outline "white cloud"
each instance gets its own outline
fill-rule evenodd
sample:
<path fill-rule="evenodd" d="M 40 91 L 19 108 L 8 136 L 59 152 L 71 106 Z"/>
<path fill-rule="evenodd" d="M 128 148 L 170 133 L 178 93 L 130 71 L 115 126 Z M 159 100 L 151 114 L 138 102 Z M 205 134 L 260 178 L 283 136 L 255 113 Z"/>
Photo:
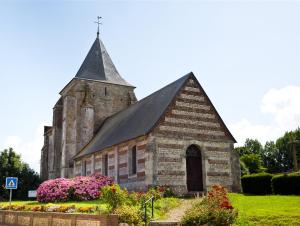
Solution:
<path fill-rule="evenodd" d="M 229 126 L 235 136 L 238 142 L 237 146 L 243 145 L 246 138 L 250 138 L 257 139 L 261 142 L 264 143 L 269 140 L 274 140 L 283 135 L 287 131 L 293 130 L 300 126 L 300 86 L 289 86 L 279 89 L 271 89 L 263 96 L 260 109 L 263 114 L 268 114 L 272 118 L 271 123 L 265 124 L 258 124 L 245 119 L 239 121 Z"/>
<path fill-rule="evenodd" d="M 300 118 L 300 87 L 294 86 L 288 86 L 281 89 L 272 89 L 265 94 L 262 100 L 261 109 L 263 113 L 268 113 L 274 116 L 277 126 L 283 129 L 290 130 L 295 129 L 295 127 L 299 126 Z"/>
<path fill-rule="evenodd" d="M 41 171 L 40 170 L 40 163 L 41 149 L 43 145 L 43 126 L 48 124 L 46 123 L 40 123 L 37 128 L 35 134 L 33 134 L 33 139 L 30 141 L 23 140 L 20 136 L 9 136 L 5 139 L 4 146 L 5 148 L 12 147 L 17 153 L 21 154 L 22 158 L 23 161 L 29 164 L 29 166 L 35 170 L 37 172 Z"/>

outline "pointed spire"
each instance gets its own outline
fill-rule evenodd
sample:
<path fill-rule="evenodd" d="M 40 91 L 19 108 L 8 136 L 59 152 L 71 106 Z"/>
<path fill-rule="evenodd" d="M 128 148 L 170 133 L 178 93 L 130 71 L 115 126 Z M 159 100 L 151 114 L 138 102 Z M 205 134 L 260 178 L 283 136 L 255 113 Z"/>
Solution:
<path fill-rule="evenodd" d="M 85 59 L 75 77 L 75 78 L 101 81 L 128 86 L 133 86 L 128 83 L 121 77 L 111 59 L 97 33 L 97 37 L 87 55 Z"/>

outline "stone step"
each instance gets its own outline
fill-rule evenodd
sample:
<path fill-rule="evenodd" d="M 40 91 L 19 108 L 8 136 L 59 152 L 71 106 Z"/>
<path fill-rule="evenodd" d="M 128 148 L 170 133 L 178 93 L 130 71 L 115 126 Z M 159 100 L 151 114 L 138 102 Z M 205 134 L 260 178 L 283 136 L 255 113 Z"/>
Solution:
<path fill-rule="evenodd" d="M 180 222 L 172 221 L 151 221 L 149 224 L 149 226 L 161 226 L 165 225 L 168 226 L 179 226 L 181 225 Z"/>
<path fill-rule="evenodd" d="M 204 196 L 205 194 L 206 193 L 199 191 L 201 192 L 189 192 L 184 195 L 184 197 L 189 198 L 200 198 Z"/>

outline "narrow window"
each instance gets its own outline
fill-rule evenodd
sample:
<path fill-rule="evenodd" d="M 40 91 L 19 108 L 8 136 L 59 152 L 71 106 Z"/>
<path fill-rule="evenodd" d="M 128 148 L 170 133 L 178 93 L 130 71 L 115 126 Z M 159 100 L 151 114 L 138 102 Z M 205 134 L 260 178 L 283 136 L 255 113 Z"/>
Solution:
<path fill-rule="evenodd" d="M 133 148 L 132 146 L 131 153 L 131 175 L 133 175 L 137 173 L 137 169 L 136 165 L 137 167 L 136 160 L 136 146 L 134 146 Z"/>
<path fill-rule="evenodd" d="M 104 92 L 105 96 L 107 96 L 107 87 L 105 87 Z"/>
<path fill-rule="evenodd" d="M 83 161 L 83 176 L 86 176 L 86 161 Z"/>
<path fill-rule="evenodd" d="M 127 93 L 127 106 L 130 106 L 131 104 L 131 98 L 130 93 Z"/>
<path fill-rule="evenodd" d="M 108 176 L 108 154 L 105 154 L 104 157 L 103 170 L 104 176 Z"/>

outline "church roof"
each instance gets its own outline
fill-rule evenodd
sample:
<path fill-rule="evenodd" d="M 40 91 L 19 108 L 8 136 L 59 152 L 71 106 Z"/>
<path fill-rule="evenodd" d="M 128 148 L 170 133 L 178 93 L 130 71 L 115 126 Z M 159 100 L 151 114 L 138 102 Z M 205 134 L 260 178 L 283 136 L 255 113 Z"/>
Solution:
<path fill-rule="evenodd" d="M 172 83 L 157 91 L 116 114 L 106 119 L 99 131 L 95 136 L 75 157 L 75 159 L 83 156 L 88 155 L 112 146 L 135 138 L 149 133 L 156 125 L 182 87 L 190 77 L 194 76 L 192 72 L 191 72 Z M 228 130 L 220 117 L 219 118 L 235 143 L 235 140 Z"/>
<path fill-rule="evenodd" d="M 148 96 L 132 105 L 124 110 L 108 118 L 104 123 L 97 134 L 91 141 L 76 157 L 76 158 L 93 153 L 116 144 L 147 134 L 154 126 L 160 118 L 167 108 L 177 93 L 191 74 L 190 73 L 170 84 Z"/>
<path fill-rule="evenodd" d="M 105 48 L 104 45 L 98 36 L 97 37 L 87 55 L 76 75 L 75 78 L 80 79 L 84 79 L 100 81 L 129 86 L 132 86 L 124 80 L 120 75 L 117 70 Z"/>

